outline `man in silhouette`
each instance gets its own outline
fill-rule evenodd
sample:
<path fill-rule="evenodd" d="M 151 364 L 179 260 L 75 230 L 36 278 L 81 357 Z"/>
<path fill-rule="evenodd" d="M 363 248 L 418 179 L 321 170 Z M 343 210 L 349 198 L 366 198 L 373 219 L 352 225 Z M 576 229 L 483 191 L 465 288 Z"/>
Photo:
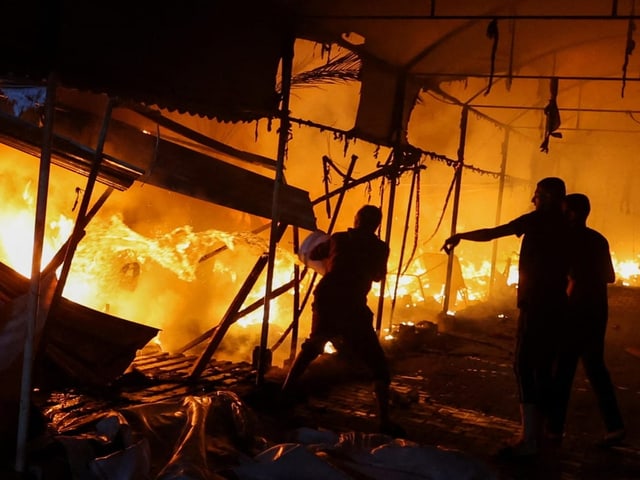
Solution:
<path fill-rule="evenodd" d="M 317 245 L 309 254 L 310 260 L 325 260 L 326 272 L 315 289 L 312 307 L 312 323 L 310 335 L 303 343 L 282 387 L 285 394 L 291 391 L 307 368 L 324 350 L 325 345 L 329 340 L 338 348 L 344 348 L 361 360 L 374 375 L 374 387 L 381 432 L 396 436 L 402 435 L 402 429 L 390 420 L 389 411 L 390 374 L 387 360 L 373 325 L 373 314 L 367 304 L 367 297 L 373 282 L 382 280 L 386 274 L 389 246 L 375 235 L 382 218 L 381 209 L 372 205 L 365 205 L 356 214 L 353 228 L 332 234 L 327 241 Z"/>
<path fill-rule="evenodd" d="M 537 454 L 542 432 L 542 420 L 548 414 L 552 390 L 552 372 L 557 350 L 555 331 L 565 319 L 567 299 L 566 291 L 568 270 L 567 247 L 567 229 L 562 210 L 562 202 L 565 195 L 565 185 L 562 179 L 555 177 L 547 177 L 538 182 L 532 201 L 536 209 L 500 226 L 455 234 L 445 241 L 443 248 L 448 254 L 463 240 L 483 242 L 510 235 L 522 236 L 519 261 L 519 276 L 517 296 L 517 303 L 519 310 L 514 368 L 518 387 L 522 430 L 520 435 L 514 443 L 501 451 L 504 455 L 517 457 Z"/>
<path fill-rule="evenodd" d="M 590 201 L 586 195 L 577 193 L 565 196 L 564 208 L 570 227 L 570 238 L 569 310 L 568 321 L 563 332 L 556 373 L 556 384 L 554 407 L 547 426 L 550 437 L 559 443 L 564 433 L 566 413 L 573 381 L 578 361 L 581 360 L 587 377 L 595 394 L 607 432 L 598 445 L 605 447 L 613 446 L 621 442 L 625 436 L 625 430 L 611 378 L 604 359 L 605 337 L 608 315 L 608 299 L 607 284 L 615 282 L 615 275 L 607 239 L 601 234 L 585 225 L 590 211 Z"/>

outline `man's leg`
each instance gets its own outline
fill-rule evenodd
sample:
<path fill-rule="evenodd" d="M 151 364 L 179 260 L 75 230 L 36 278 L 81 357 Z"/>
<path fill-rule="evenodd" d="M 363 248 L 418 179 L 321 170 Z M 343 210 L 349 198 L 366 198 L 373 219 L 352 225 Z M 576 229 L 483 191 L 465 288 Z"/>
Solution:
<path fill-rule="evenodd" d="M 586 343 L 586 347 L 582 359 L 586 375 L 591 385 L 598 402 L 598 404 L 608 435 L 611 434 L 613 438 L 618 438 L 621 440 L 624 436 L 624 424 L 617 400 L 614 386 L 604 360 L 604 343 L 606 327 L 606 323 L 601 318 L 593 322 L 593 328 L 588 331 L 589 336 Z"/>
<path fill-rule="evenodd" d="M 553 388 L 551 397 L 549 401 L 547 422 L 546 427 L 548 436 L 555 440 L 561 440 L 565 430 L 567 412 L 571 394 L 573 382 L 578 362 L 578 355 L 572 351 L 564 351 L 559 356 L 553 383 Z"/>
<path fill-rule="evenodd" d="M 531 327 L 531 315 L 525 311 L 521 311 L 518 320 L 517 340 L 514 363 L 514 371 L 517 383 L 520 403 L 521 431 L 519 436 L 514 443 L 502 450 L 501 454 L 508 456 L 525 456 L 537 454 L 540 431 L 541 415 L 538 404 L 539 400 L 535 368 L 535 359 L 537 355 L 535 351 L 536 344 L 534 332 Z"/>
<path fill-rule="evenodd" d="M 281 390 L 285 393 L 291 393 L 298 383 L 299 379 L 313 361 L 322 353 L 325 343 L 322 339 L 315 335 L 311 335 L 308 339 L 303 342 L 300 352 L 297 355 L 291 366 Z"/>
<path fill-rule="evenodd" d="M 371 372 L 374 378 L 374 392 L 377 410 L 380 432 L 396 437 L 401 437 L 405 435 L 404 430 L 390 419 L 390 387 L 391 377 L 386 356 L 376 333 L 371 324 L 372 314 L 367 308 L 368 315 L 362 314 L 366 321 L 352 323 L 353 327 L 344 332 L 343 337 L 347 347 L 358 356 Z"/>

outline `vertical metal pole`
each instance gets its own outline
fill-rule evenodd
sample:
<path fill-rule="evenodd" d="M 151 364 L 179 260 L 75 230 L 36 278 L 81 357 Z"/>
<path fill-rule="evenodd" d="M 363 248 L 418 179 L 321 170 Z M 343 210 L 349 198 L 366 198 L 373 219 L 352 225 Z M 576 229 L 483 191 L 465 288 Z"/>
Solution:
<path fill-rule="evenodd" d="M 84 234 L 83 231 L 87 224 L 86 217 L 94 187 L 97 180 L 103 153 L 104 146 L 112 114 L 113 106 L 113 100 L 109 97 L 106 107 L 102 126 L 100 131 L 96 149 L 79 209 L 77 215 L 73 230 L 68 243 L 63 265 L 53 299 L 55 305 L 62 295 L 70 270 L 73 257 L 75 253 L 77 246 Z"/>
<path fill-rule="evenodd" d="M 497 201 L 495 225 L 500 225 L 501 221 L 501 213 L 503 201 L 507 159 L 508 159 L 508 153 L 510 134 L 511 129 L 507 127 L 504 136 L 502 147 L 502 154 L 500 172 L 498 197 Z M 498 240 L 494 240 L 492 247 L 491 267 L 490 278 L 490 293 L 492 292 L 495 282 L 495 275 L 498 247 Z"/>
<path fill-rule="evenodd" d="M 289 114 L 289 107 L 294 46 L 295 39 L 293 35 L 289 35 L 283 40 L 283 45 L 281 90 L 282 100 L 280 112 L 280 124 L 275 178 L 272 201 L 272 220 L 271 227 L 264 301 L 264 311 L 261 334 L 261 341 L 257 369 L 257 384 L 262 384 L 266 368 L 268 334 L 272 285 L 274 271 L 277 234 L 280 213 L 279 202 L 280 187 L 283 182 L 283 172 L 290 125 Z"/>
<path fill-rule="evenodd" d="M 418 175 L 418 170 L 414 170 L 411 183 L 410 192 L 408 197 L 407 208 L 402 244 L 400 252 L 400 257 L 398 263 L 398 270 L 396 276 L 392 298 L 391 308 L 389 318 L 388 330 L 391 332 L 393 324 L 393 315 L 394 315 L 397 297 L 398 286 L 402 273 L 402 269 L 406 244 L 406 240 L 412 208 L 413 198 L 416 182 Z"/>
<path fill-rule="evenodd" d="M 295 262 L 294 269 L 294 278 L 295 282 L 293 304 L 293 315 L 289 361 L 292 362 L 295 357 L 297 349 L 298 334 L 299 328 L 299 320 L 301 315 L 300 302 L 300 282 L 301 274 L 299 264 Z M 298 227 L 293 227 L 293 237 L 295 254 L 298 254 L 299 246 L 299 231 Z"/>
<path fill-rule="evenodd" d="M 458 215 L 462 176 L 464 161 L 466 137 L 468 121 L 468 107 L 465 105 L 462 110 L 460 124 L 460 135 L 458 153 L 458 162 L 456 168 L 456 181 L 455 185 L 451 229 L 451 236 L 456 233 Z M 454 257 L 453 253 L 448 256 L 445 289 L 443 303 L 443 312 L 446 314 L 449 310 L 451 291 L 451 282 Z M 453 292 L 454 296 L 458 292 Z"/>
<path fill-rule="evenodd" d="M 43 135 L 39 171 L 39 178 L 34 230 L 34 243 L 26 320 L 26 337 L 24 343 L 24 349 L 21 384 L 15 466 L 17 472 L 24 473 L 26 464 L 26 448 L 28 432 L 29 414 L 31 398 L 32 376 L 35 334 L 40 300 L 41 268 L 46 218 L 47 201 L 51 161 L 51 148 L 55 107 L 56 79 L 52 73 L 48 78 L 44 117 Z"/>
<path fill-rule="evenodd" d="M 389 201 L 387 212 L 387 217 L 385 237 L 385 240 L 390 246 L 393 221 L 393 215 L 395 200 L 397 178 L 392 178 L 390 182 Z M 378 300 L 378 306 L 376 320 L 376 331 L 379 335 L 381 330 L 384 305 L 384 294 L 386 286 L 386 276 L 384 276 L 380 282 L 380 296 Z"/>
<path fill-rule="evenodd" d="M 403 120 L 405 108 L 405 103 L 407 74 L 405 70 L 398 77 L 396 86 L 394 106 L 392 121 L 394 146 L 390 160 L 393 174 L 391 175 L 390 182 L 389 201 L 387 215 L 386 231 L 384 239 L 389 246 L 391 245 L 391 239 L 393 220 L 393 215 L 396 192 L 396 183 L 399 177 L 400 173 L 398 166 L 403 159 L 403 152 L 401 147 L 405 144 L 405 132 L 403 126 Z M 379 336 L 381 330 L 384 307 L 384 294 L 386 287 L 386 274 L 380 282 L 380 295 L 378 301 L 378 305 L 376 319 L 376 331 Z"/>

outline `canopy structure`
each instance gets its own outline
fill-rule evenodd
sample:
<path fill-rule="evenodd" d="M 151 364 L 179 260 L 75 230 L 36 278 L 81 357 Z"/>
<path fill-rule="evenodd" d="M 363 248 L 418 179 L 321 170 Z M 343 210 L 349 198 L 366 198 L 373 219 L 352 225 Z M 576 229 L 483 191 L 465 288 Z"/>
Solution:
<path fill-rule="evenodd" d="M 640 205 L 634 204 L 635 166 L 617 161 L 635 156 L 640 110 L 635 1 L 627 0 L 569 2 L 522 0 L 459 1 L 367 0 L 281 0 L 217 2 L 182 1 L 179 5 L 150 2 L 94 4 L 72 0 L 39 3 L 29 0 L 8 5 L 2 13 L 11 20 L 0 32 L 0 42 L 7 47 L 0 61 L 0 87 L 46 84 L 52 77 L 61 88 L 104 95 L 147 115 L 153 123 L 171 122 L 156 110 L 233 123 L 278 119 L 277 157 L 271 165 L 276 177 L 261 185 L 259 206 L 244 197 L 203 188 L 202 176 L 219 164 L 221 177 L 242 179 L 242 173 L 170 143 L 154 179 L 159 185 L 261 215 L 272 216 L 266 302 L 271 294 L 274 248 L 287 222 L 306 228 L 314 227 L 310 206 L 302 190 L 286 187 L 283 176 L 290 123 L 290 89 L 305 78 L 292 76 L 295 41 L 310 41 L 330 49 L 335 46 L 353 53 L 337 60 L 320 74 L 359 82 L 359 89 L 354 124 L 343 130 L 324 120 L 302 119 L 302 123 L 349 138 L 361 139 L 392 151 L 380 174 L 391 180 L 385 237 L 391 240 L 395 189 L 401 174 L 418 169 L 429 158 L 454 169 L 451 231 L 455 231 L 464 193 L 462 171 L 494 176 L 498 193 L 495 221 L 514 209 L 503 205 L 504 185 L 520 182 L 529 186 L 542 175 L 565 176 L 570 190 L 585 190 L 596 181 L 610 186 L 599 198 L 621 205 L 622 219 L 606 221 L 629 225 Z M 238 153 L 218 144 L 217 158 L 238 160 Z M 0 137 L 16 139 L 11 122 L 0 122 Z M 234 319 L 244 299 L 239 295 L 225 317 Z M 266 158 L 246 153 L 241 160 L 262 162 Z M 476 127 L 485 123 L 495 130 L 490 136 Z M 471 211 L 488 210 L 482 202 L 471 203 Z M 197 141 L 211 149 L 214 139 L 199 137 Z M 100 158 L 109 141 L 92 152 Z M 308 210 L 296 217 L 296 205 L 303 205 Z M 453 261 L 450 257 L 447 282 L 450 286 Z M 21 146 L 33 144 L 32 137 L 19 140 Z M 126 179 L 141 172 L 133 168 Z M 288 157 L 288 164 L 302 161 Z M 257 264 L 256 278 L 264 264 Z"/>
<path fill-rule="evenodd" d="M 43 80 L 51 69 L 58 71 L 62 84 L 227 121 L 240 121 L 275 115 L 279 104 L 275 78 L 285 39 L 290 35 L 322 43 L 341 45 L 357 53 L 362 62 L 359 116 L 353 133 L 377 142 L 392 143 L 396 125 L 405 123 L 420 93 L 432 92 L 478 109 L 503 125 L 530 126 L 530 117 L 522 112 L 543 110 L 550 98 L 549 80 L 558 79 L 561 111 L 574 113 L 633 112 L 638 63 L 634 57 L 635 13 L 634 1 L 588 1 L 576 3 L 525 0 L 461 1 L 311 1 L 272 0 L 264 2 L 184 2 L 178 7 L 143 1 L 127 7 L 125 16 L 119 2 L 100 6 L 69 0 L 57 2 L 11 2 L 5 15 L 14 20 L 1 32 L 3 44 L 10 46 L 0 65 L 2 74 Z M 461 95 L 453 80 L 469 82 L 470 87 Z M 580 127 L 589 128 L 582 114 Z"/>
<path fill-rule="evenodd" d="M 389 2 L 302 2 L 306 21 L 302 30 L 311 38 L 342 44 L 358 53 L 362 59 L 362 94 L 356 132 L 382 142 L 393 142 L 394 128 L 393 119 L 407 119 L 417 99 L 428 92 L 447 101 L 467 106 L 500 124 L 514 128 L 530 128 L 538 123 L 541 111 L 557 96 L 564 129 L 611 128 L 611 114 L 627 117 L 637 111 L 637 60 L 634 56 L 635 11 L 633 2 L 602 2 L 590 1 L 571 4 L 547 1 L 446 2 L 434 0 L 418 3 L 409 1 Z M 634 129 L 638 124 L 627 121 L 620 129 Z M 456 81 L 464 81 L 466 88 L 463 92 Z"/>

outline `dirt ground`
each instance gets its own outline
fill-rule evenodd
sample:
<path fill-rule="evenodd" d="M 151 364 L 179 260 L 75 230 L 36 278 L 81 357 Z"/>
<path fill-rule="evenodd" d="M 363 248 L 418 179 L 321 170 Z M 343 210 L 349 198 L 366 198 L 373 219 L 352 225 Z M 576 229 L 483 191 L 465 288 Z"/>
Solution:
<path fill-rule="evenodd" d="M 517 462 L 505 462 L 496 456 L 497 451 L 519 431 L 519 409 L 512 366 L 516 311 L 483 307 L 470 308 L 438 327 L 431 321 L 403 329 L 395 343 L 385 345 L 393 364 L 395 397 L 393 415 L 407 432 L 407 439 L 423 444 L 464 452 L 486 462 L 501 479 L 640 479 L 640 328 L 638 316 L 640 309 L 640 290 L 613 286 L 610 291 L 610 317 L 607 337 L 606 358 L 629 434 L 621 446 L 606 450 L 596 447 L 595 442 L 605 433 L 594 395 L 580 365 L 574 383 L 567 423 L 567 434 L 560 449 L 545 450 L 537 459 Z M 364 371 L 354 375 L 351 361 L 335 357 L 319 359 L 305 375 L 303 388 L 308 397 L 285 416 L 287 426 L 311 426 L 339 431 L 375 429 L 372 393 Z M 280 382 L 286 372 L 274 368 L 269 375 L 275 383 Z"/>

